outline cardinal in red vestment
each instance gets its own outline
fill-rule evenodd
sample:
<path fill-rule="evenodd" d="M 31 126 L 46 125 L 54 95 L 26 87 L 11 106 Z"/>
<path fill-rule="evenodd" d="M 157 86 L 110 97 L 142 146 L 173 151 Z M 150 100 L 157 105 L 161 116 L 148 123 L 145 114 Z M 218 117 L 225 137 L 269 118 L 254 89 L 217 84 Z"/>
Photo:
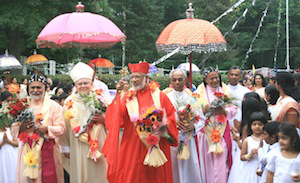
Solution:
<path fill-rule="evenodd" d="M 164 93 L 156 89 L 157 85 L 153 83 L 150 84 L 148 75 L 149 65 L 147 62 L 142 62 L 138 64 L 129 64 L 129 68 L 132 74 L 131 75 L 132 89 L 128 91 L 122 99 L 108 108 L 113 107 L 113 110 L 109 109 L 106 111 L 113 114 L 106 114 L 106 120 L 109 124 L 108 131 L 108 135 L 104 146 L 102 150 L 109 166 L 107 174 L 107 177 L 110 183 L 154 183 L 173 183 L 172 172 L 172 168 L 170 150 L 170 146 L 177 146 L 178 136 L 175 119 L 175 110 L 172 104 Z M 139 111 L 139 116 L 143 115 L 149 108 L 158 105 L 166 112 L 164 112 L 167 119 L 167 132 L 172 139 L 172 143 L 163 137 L 161 137 L 158 145 L 168 160 L 162 165 L 158 167 L 153 167 L 148 165 L 144 165 L 144 160 L 148 150 L 144 143 L 141 141 L 135 125 L 132 121 L 130 115 L 130 110 L 134 110 Z M 137 101 L 136 110 L 133 106 L 129 111 L 128 101 L 134 97 Z M 119 146 L 119 133 L 121 128 L 125 129 Z M 159 92 L 158 95 L 153 94 L 153 91 Z"/>

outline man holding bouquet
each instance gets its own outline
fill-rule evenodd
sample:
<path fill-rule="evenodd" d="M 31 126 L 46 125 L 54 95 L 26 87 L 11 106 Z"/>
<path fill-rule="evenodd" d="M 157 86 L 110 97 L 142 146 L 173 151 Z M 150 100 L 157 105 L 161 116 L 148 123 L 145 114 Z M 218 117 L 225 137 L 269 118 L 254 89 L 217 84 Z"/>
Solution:
<path fill-rule="evenodd" d="M 167 96 L 159 90 L 158 84 L 154 82 L 149 83 L 149 78 L 148 74 L 149 66 L 148 62 L 142 62 L 137 64 L 129 64 L 129 68 L 132 74 L 131 75 L 132 88 L 123 97 L 119 108 L 115 111 L 117 114 L 108 134 L 103 151 L 109 165 L 108 176 L 109 182 L 114 183 L 137 183 L 141 182 L 146 183 L 154 182 L 159 183 L 173 183 L 170 149 L 170 145 L 177 146 L 177 140 L 178 132 L 176 128 L 175 117 L 175 110 Z M 121 127 L 125 128 L 119 150 L 119 131 Z"/>
<path fill-rule="evenodd" d="M 33 120 L 24 120 L 18 117 L 17 122 L 12 124 L 13 130 L 18 137 L 21 143 L 18 157 L 17 180 L 18 183 L 34 182 L 57 183 L 62 183 L 64 182 L 59 145 L 54 141 L 65 133 L 65 127 L 62 110 L 62 107 L 50 98 L 45 92 L 47 83 L 44 77 L 34 74 L 28 82 L 28 88 L 29 98 L 27 114 L 35 117 L 29 118 Z"/>
<path fill-rule="evenodd" d="M 197 152 L 198 145 L 196 143 L 196 135 L 204 125 L 204 116 L 198 102 L 194 96 L 192 96 L 192 92 L 187 88 L 185 88 L 185 84 L 187 79 L 186 73 L 184 70 L 176 69 L 170 72 L 170 82 L 172 87 L 165 89 L 164 91 L 167 95 L 175 108 L 177 112 L 176 119 L 177 127 L 179 130 L 179 147 L 171 147 L 172 162 L 173 172 L 173 177 L 174 183 L 195 182 L 204 182 L 201 177 L 205 177 L 201 173 L 199 165 L 199 160 Z"/>
<path fill-rule="evenodd" d="M 92 91 L 93 85 L 92 78 L 93 80 L 94 70 L 85 63 L 79 62 L 75 66 L 70 73 L 71 78 L 75 84 L 74 92 L 65 100 L 64 109 L 64 116 L 67 129 L 67 139 L 69 139 L 70 155 L 70 182 L 75 183 L 92 183 L 99 182 L 103 183 L 107 182 L 106 177 L 107 164 L 105 159 L 101 152 L 106 136 L 104 125 L 104 114 L 107 104 L 105 99 L 100 91 Z M 63 147 L 67 153 L 67 149 L 68 144 L 64 144 Z"/>

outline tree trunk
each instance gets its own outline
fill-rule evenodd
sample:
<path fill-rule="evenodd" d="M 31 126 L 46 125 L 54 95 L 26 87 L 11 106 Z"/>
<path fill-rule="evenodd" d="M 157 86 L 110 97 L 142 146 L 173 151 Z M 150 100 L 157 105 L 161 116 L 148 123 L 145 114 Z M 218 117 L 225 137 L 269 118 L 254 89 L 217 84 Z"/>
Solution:
<path fill-rule="evenodd" d="M 10 29 L 9 32 L 8 36 L 9 38 L 9 53 L 13 55 L 19 60 L 20 60 L 20 54 L 21 56 L 20 49 L 20 33 L 19 28 L 12 28 L 14 29 Z"/>

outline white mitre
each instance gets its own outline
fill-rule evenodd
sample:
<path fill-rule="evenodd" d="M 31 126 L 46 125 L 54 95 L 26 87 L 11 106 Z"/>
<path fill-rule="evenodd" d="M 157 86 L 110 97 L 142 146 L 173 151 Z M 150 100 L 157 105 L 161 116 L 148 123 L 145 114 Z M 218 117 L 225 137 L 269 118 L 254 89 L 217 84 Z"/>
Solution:
<path fill-rule="evenodd" d="M 83 79 L 84 78 L 93 80 L 94 71 L 91 67 L 84 63 L 80 62 L 78 63 L 77 63 L 71 71 L 70 74 L 70 76 L 74 83 L 80 79 Z"/>

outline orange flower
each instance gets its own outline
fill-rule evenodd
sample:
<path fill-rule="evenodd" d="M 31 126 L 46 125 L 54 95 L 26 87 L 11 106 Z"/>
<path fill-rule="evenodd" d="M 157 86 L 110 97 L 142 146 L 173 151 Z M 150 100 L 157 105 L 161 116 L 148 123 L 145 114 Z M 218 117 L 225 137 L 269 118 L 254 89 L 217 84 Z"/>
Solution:
<path fill-rule="evenodd" d="M 200 95 L 196 93 L 193 93 L 192 96 L 196 98 L 200 98 Z"/>
<path fill-rule="evenodd" d="M 97 89 L 99 90 L 95 90 L 95 94 L 98 95 L 102 95 L 103 94 L 103 90 L 101 89 Z"/>
<path fill-rule="evenodd" d="M 136 92 L 132 90 L 131 90 L 127 92 L 126 95 L 126 99 L 131 100 L 132 100 L 133 96 L 137 95 L 136 94 Z"/>
<path fill-rule="evenodd" d="M 211 135 L 211 140 L 215 143 L 219 143 L 221 138 L 219 130 L 214 129 Z"/>
<path fill-rule="evenodd" d="M 98 140 L 96 139 L 94 140 L 90 140 L 89 143 L 90 147 L 92 151 L 98 150 L 99 148 Z"/>
<path fill-rule="evenodd" d="M 37 114 L 36 113 L 35 119 L 36 117 L 36 122 L 41 122 L 43 119 L 43 114 L 41 113 Z"/>
<path fill-rule="evenodd" d="M 65 105 L 67 109 L 73 108 L 72 107 L 73 103 L 72 100 L 68 100 L 70 101 L 67 101 Z"/>
<path fill-rule="evenodd" d="M 151 81 L 151 83 L 149 85 L 151 92 L 155 92 L 156 89 L 160 87 L 159 83 L 154 81 Z"/>

